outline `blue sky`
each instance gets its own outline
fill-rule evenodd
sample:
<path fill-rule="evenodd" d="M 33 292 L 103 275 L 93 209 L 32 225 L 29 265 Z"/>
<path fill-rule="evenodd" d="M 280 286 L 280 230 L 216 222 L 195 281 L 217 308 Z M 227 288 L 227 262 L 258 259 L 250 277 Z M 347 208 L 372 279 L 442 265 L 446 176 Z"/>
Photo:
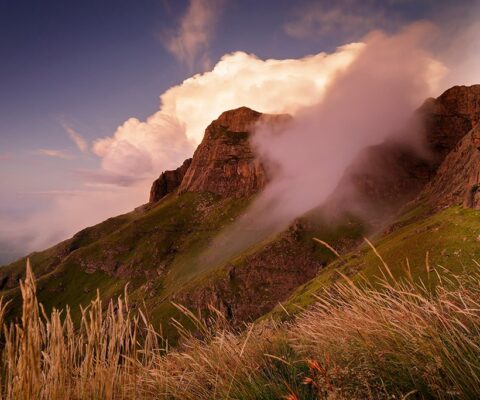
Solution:
<path fill-rule="evenodd" d="M 450 17 L 468 9 L 478 2 L 470 0 L 449 1 L 373 0 L 310 1 L 304 0 L 86 0 L 78 1 L 0 0 L 0 215 L 0 219 L 11 219 L 51 207 L 54 194 L 85 190 L 85 177 L 77 171 L 98 171 L 103 159 L 90 150 L 94 140 L 110 136 L 131 116 L 143 120 L 159 109 L 159 95 L 191 76 L 209 69 L 225 54 L 237 51 L 255 54 L 260 59 L 295 59 L 321 52 L 333 52 L 337 46 L 360 39 L 372 29 L 381 29 L 392 33 L 408 23 L 419 20 L 427 20 L 442 24 Z M 183 40 L 186 25 L 197 23 L 203 17 L 204 21 L 192 35 L 199 43 L 181 43 L 183 55 L 171 48 L 174 39 Z M 68 133 L 69 128 L 88 146 L 83 152 Z"/>

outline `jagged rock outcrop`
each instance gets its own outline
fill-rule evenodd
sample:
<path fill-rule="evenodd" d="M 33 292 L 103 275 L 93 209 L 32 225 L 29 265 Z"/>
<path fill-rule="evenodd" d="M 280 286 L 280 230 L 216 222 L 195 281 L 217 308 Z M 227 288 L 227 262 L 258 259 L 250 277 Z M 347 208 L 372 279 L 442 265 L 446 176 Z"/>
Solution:
<path fill-rule="evenodd" d="M 150 193 L 150 197 L 149 202 L 152 203 L 158 202 L 161 199 L 168 194 L 176 190 L 180 185 L 193 159 L 189 158 L 177 169 L 163 172 L 157 180 L 153 182 Z"/>
<path fill-rule="evenodd" d="M 469 208 L 480 209 L 480 150 L 478 140 L 480 137 L 480 126 L 478 125 L 463 137 L 454 149 L 447 155 L 438 169 L 436 175 L 420 194 L 419 199 L 420 201 L 424 200 L 436 208 L 441 208 L 453 205 L 462 205 Z"/>
<path fill-rule="evenodd" d="M 207 127 L 203 140 L 195 152 L 190 166 L 184 177 L 178 192 L 208 192 L 227 197 L 242 197 L 251 195 L 264 187 L 267 181 L 266 172 L 260 161 L 255 155 L 250 143 L 250 137 L 256 125 L 262 123 L 274 125 L 283 123 L 291 118 L 287 115 L 270 115 L 257 112 L 246 107 L 242 107 L 237 109 L 224 112 L 221 116 Z"/>
<path fill-rule="evenodd" d="M 428 99 L 420 109 L 419 111 L 425 120 L 425 126 L 426 138 L 430 148 L 435 158 L 435 162 L 438 166 L 445 157 L 467 133 L 471 131 L 473 127 L 477 125 L 480 119 L 480 85 L 474 85 L 472 86 L 455 86 L 449 89 L 436 99 Z"/>

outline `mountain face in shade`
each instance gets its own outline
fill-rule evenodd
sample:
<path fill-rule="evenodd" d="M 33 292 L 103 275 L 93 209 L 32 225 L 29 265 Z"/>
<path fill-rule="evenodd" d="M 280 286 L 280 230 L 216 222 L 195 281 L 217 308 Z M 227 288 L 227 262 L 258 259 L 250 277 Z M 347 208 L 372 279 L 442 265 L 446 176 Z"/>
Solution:
<path fill-rule="evenodd" d="M 478 123 L 480 119 L 480 85 L 468 86 L 454 86 L 435 99 L 428 99 L 417 111 L 415 116 L 418 122 L 414 129 L 420 129 L 425 149 L 421 152 L 414 148 L 391 139 L 381 144 L 369 147 L 363 150 L 347 170 L 332 197 L 333 202 L 339 204 L 355 204 L 355 207 L 376 215 L 381 219 L 386 215 L 390 215 L 407 203 L 413 200 L 431 180 L 435 176 L 447 173 L 447 166 L 436 172 L 445 159 Z M 466 187 L 470 185 L 469 180 L 462 173 L 460 166 L 455 170 L 457 186 L 463 181 Z M 474 160 L 477 155 L 473 152 L 467 156 L 465 162 L 470 163 L 472 168 L 475 163 L 469 161 L 471 155 Z M 453 200 L 454 196 L 447 196 L 444 201 Z M 451 181 L 454 177 L 450 174 L 447 180 Z"/>
<path fill-rule="evenodd" d="M 168 194 L 176 190 L 180 185 L 188 169 L 191 164 L 192 159 L 191 158 L 184 161 L 184 163 L 180 167 L 176 169 L 163 172 L 157 180 L 153 182 L 150 193 L 149 203 L 156 203 Z"/>
<path fill-rule="evenodd" d="M 469 208 L 480 209 L 480 147 L 479 143 L 480 133 L 480 126 L 478 125 L 463 137 L 455 147 L 444 159 L 433 178 L 419 195 L 418 201 L 424 201 L 438 209 L 454 205 L 462 205 Z"/>

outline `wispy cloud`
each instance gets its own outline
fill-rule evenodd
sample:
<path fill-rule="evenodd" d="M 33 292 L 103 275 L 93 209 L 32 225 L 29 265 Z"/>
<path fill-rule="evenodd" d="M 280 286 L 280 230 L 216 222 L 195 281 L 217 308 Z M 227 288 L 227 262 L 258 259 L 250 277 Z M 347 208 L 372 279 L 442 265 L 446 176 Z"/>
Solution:
<path fill-rule="evenodd" d="M 301 7 L 297 7 L 293 13 L 293 18 L 284 25 L 284 31 L 290 36 L 301 39 L 319 37 L 323 38 L 333 36 L 338 39 L 340 37 L 345 40 L 355 40 L 361 37 L 373 29 L 380 29 L 395 28 L 400 25 L 401 18 L 392 7 L 395 2 L 386 2 L 382 0 L 341 0 L 335 2 L 325 1 L 321 1 L 305 4 Z"/>
<path fill-rule="evenodd" d="M 207 69 L 211 64 L 208 52 L 209 45 L 212 39 L 219 17 L 223 11 L 225 0 L 190 0 L 186 12 L 181 18 L 177 29 L 162 36 L 165 47 L 182 63 L 186 65 L 192 70 L 199 62 L 203 68 Z"/>
<path fill-rule="evenodd" d="M 84 194 L 88 192 L 77 190 L 49 190 L 45 191 L 32 191 L 25 193 L 24 194 L 24 195 L 33 196 L 56 197 L 68 197 L 86 195 Z"/>
<path fill-rule="evenodd" d="M 83 136 L 74 129 L 71 125 L 64 121 L 61 121 L 60 123 L 76 146 L 82 153 L 84 153 L 88 151 L 88 143 Z"/>
<path fill-rule="evenodd" d="M 145 176 L 141 175 L 137 175 L 137 176 L 112 172 L 108 171 L 96 171 L 82 170 L 78 170 L 74 173 L 84 182 L 85 186 L 96 187 L 129 187 L 134 185 L 140 181 L 144 180 Z"/>
<path fill-rule="evenodd" d="M 49 149 L 39 149 L 34 151 L 34 154 L 53 158 L 57 158 L 61 159 L 70 160 L 74 158 L 72 155 L 67 152 L 63 150 Z"/>

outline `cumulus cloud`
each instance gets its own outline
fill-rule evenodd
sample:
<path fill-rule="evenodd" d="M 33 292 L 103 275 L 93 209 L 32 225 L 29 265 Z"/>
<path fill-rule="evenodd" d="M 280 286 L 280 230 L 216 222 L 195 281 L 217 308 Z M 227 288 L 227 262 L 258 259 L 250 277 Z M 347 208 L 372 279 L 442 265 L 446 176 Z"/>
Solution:
<path fill-rule="evenodd" d="M 263 60 L 253 55 L 241 52 L 225 55 L 211 71 L 196 75 L 173 87 L 162 94 L 160 110 L 142 122 L 134 117 L 127 120 L 111 136 L 96 141 L 92 147 L 93 152 L 101 158 L 101 168 L 93 171 L 82 170 L 74 172 L 89 190 L 81 191 L 52 191 L 27 195 L 45 198 L 51 203 L 47 209 L 12 219 L 0 214 L 0 240 L 7 240 L 11 243 L 22 243 L 22 247 L 29 251 L 42 249 L 68 237 L 84 227 L 133 209 L 148 200 L 148 190 L 153 178 L 159 175 L 163 170 L 176 168 L 187 158 L 191 156 L 197 144 L 202 140 L 205 127 L 225 110 L 246 105 L 257 110 L 270 113 L 295 112 L 320 101 L 334 76 L 349 66 L 362 49 L 362 44 L 351 44 L 342 47 L 332 54 L 322 53 L 298 59 L 277 60 L 273 59 Z"/>
<path fill-rule="evenodd" d="M 65 150 L 47 149 L 39 149 L 34 152 L 34 154 L 53 158 L 58 158 L 60 159 L 69 160 L 73 159 L 73 156 L 66 151 Z"/>
<path fill-rule="evenodd" d="M 208 53 L 208 48 L 214 32 L 218 19 L 222 12 L 224 5 L 224 0 L 190 0 L 187 10 L 180 20 L 177 30 L 168 33 L 164 35 L 164 45 L 180 62 L 188 66 L 192 70 L 196 65 L 197 61 L 201 61 L 203 67 L 208 67 L 210 64 Z"/>
<path fill-rule="evenodd" d="M 88 144 L 87 142 L 82 135 L 75 130 L 72 126 L 67 123 L 63 121 L 60 123 L 78 149 L 79 150 L 83 153 L 84 153 L 88 151 Z"/>
<path fill-rule="evenodd" d="M 228 258 L 237 252 L 285 228 L 295 219 L 325 201 L 335 188 L 346 169 L 363 148 L 380 143 L 393 135 L 397 135 L 410 123 L 414 110 L 428 97 L 435 93 L 446 69 L 425 50 L 425 39 L 433 33 L 430 25 L 419 24 L 413 26 L 394 36 L 389 36 L 381 32 L 370 33 L 364 40 L 365 45 L 348 68 L 334 77 L 322 101 L 298 111 L 289 126 L 280 132 L 271 132 L 267 127 L 259 127 L 254 138 L 254 144 L 263 161 L 272 167 L 272 180 L 245 216 L 214 243 L 211 249 L 224 249 L 224 252 L 214 252 L 213 259 L 220 262 L 218 256 Z M 419 139 L 410 133 L 402 139 L 406 141 Z"/>
<path fill-rule="evenodd" d="M 185 124 L 173 116 L 159 111 L 143 122 L 135 118 L 130 118 L 121 126 L 117 129 L 113 136 L 96 141 L 93 146 L 94 153 L 102 158 L 102 171 L 97 176 L 103 179 L 110 179 L 112 185 L 116 180 L 121 186 L 129 181 L 133 182 L 160 174 L 163 170 L 177 168 L 185 158 L 193 152 L 194 143 L 186 137 Z"/>
<path fill-rule="evenodd" d="M 351 63 L 362 48 L 362 44 L 356 43 L 341 47 L 332 54 L 321 53 L 298 59 L 287 59 L 283 60 L 271 59 L 263 60 L 251 54 L 241 52 L 225 55 L 209 72 L 198 74 L 171 88 L 161 95 L 161 108 L 144 122 L 132 117 L 118 128 L 113 136 L 99 140 L 94 145 L 93 150 L 102 160 L 102 168 L 108 175 L 130 180 L 158 175 L 161 171 L 178 167 L 184 159 L 190 157 L 194 149 L 202 139 L 206 127 L 224 111 L 242 106 L 247 106 L 262 112 L 273 113 L 293 113 L 320 100 L 333 77 Z"/>

